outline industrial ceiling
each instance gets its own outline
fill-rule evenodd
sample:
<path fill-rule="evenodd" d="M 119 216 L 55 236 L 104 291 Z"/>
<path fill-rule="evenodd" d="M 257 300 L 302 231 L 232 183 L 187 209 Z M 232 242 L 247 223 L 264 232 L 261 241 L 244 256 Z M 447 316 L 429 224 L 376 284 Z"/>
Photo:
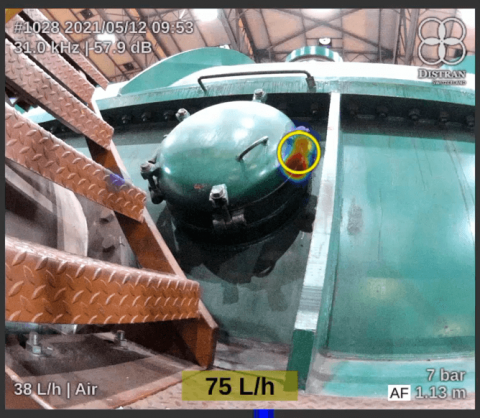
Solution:
<path fill-rule="evenodd" d="M 418 48 L 421 41 L 417 31 L 425 19 L 432 17 L 442 21 L 448 18 L 462 19 L 466 27 L 466 36 L 463 40 L 468 55 L 475 54 L 475 18 L 474 9 L 182 9 L 137 9 L 133 8 L 99 9 L 64 8 L 60 9 L 39 9 L 50 20 L 60 22 L 62 31 L 71 42 L 78 43 L 83 53 L 88 45 L 88 57 L 110 82 L 127 81 L 159 60 L 188 50 L 205 47 L 223 47 L 237 50 L 249 56 L 257 62 L 283 62 L 290 52 L 303 46 L 325 44 L 340 54 L 344 61 L 393 63 L 403 65 L 424 65 L 418 56 Z M 92 46 L 99 36 L 82 30 L 77 33 L 64 33 L 72 21 L 91 21 L 100 27 L 104 21 L 123 22 L 146 22 L 145 33 L 135 33 L 135 29 L 116 34 L 109 52 L 95 53 Z M 462 38 L 462 26 L 453 20 L 445 21 L 446 38 Z M 439 24 L 429 24 L 422 28 L 423 37 L 438 37 Z M 152 46 L 151 52 L 131 52 L 131 46 L 142 42 L 149 42 Z M 428 60 L 434 60 L 437 47 L 427 46 L 422 53 Z M 447 58 L 456 57 L 460 49 L 459 44 L 447 46 Z M 124 51 L 116 46 L 121 40 L 125 46 Z"/>

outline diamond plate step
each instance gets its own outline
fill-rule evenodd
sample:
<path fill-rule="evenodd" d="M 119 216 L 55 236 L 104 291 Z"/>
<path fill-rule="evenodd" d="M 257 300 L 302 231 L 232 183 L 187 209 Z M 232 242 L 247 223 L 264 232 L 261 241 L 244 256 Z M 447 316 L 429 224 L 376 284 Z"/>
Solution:
<path fill-rule="evenodd" d="M 25 21 L 17 15 L 10 20 L 6 25 L 5 30 L 8 35 L 17 42 L 28 43 L 30 51 L 38 51 L 37 43 L 43 43 L 45 46 L 45 52 L 30 55 L 47 70 L 61 81 L 66 86 L 82 100 L 86 103 L 89 103 L 95 90 L 94 86 L 79 74 L 60 54 L 53 52 L 50 46 L 40 35 L 32 33 L 15 33 L 14 28 L 15 24 L 20 24 L 24 25 Z"/>
<path fill-rule="evenodd" d="M 72 53 L 68 55 L 79 67 L 104 89 L 106 89 L 109 83 L 109 81 L 88 61 L 86 57 L 81 54 Z M 50 22 L 38 9 L 29 9 L 27 8 L 22 10 L 28 17 L 34 21 L 43 22 Z M 70 43 L 62 33 L 48 33 L 47 36 L 48 37 L 57 43 Z"/>
<path fill-rule="evenodd" d="M 102 120 L 91 110 L 83 104 L 47 74 L 24 54 L 15 52 L 15 47 L 9 40 L 5 38 L 5 71 L 6 81 L 13 89 L 26 96 L 35 103 L 39 105 L 77 133 L 81 133 L 97 143 L 103 147 L 108 149 L 113 133 L 113 128 Z"/>
<path fill-rule="evenodd" d="M 116 216 L 127 239 L 138 260 L 143 267 L 163 272 L 168 271 L 186 279 L 184 274 L 162 237 L 148 211 L 144 210 L 145 219 L 141 224 L 117 213 Z M 179 334 L 193 353 L 198 363 L 203 367 L 209 367 L 213 365 L 215 349 L 218 336 L 218 325 L 200 299 L 199 304 L 199 317 L 192 321 L 179 322 L 175 324 Z M 126 168 L 121 159 L 114 142 L 109 150 L 105 150 L 87 138 L 87 143 L 93 159 L 116 172 L 127 172 Z M 98 116 L 102 117 L 96 103 L 92 102 L 95 111 Z"/>
<path fill-rule="evenodd" d="M 58 184 L 93 201 L 140 222 L 143 222 L 146 196 L 145 192 L 125 181 L 122 185 L 114 185 L 118 180 L 111 171 L 90 159 L 50 133 L 28 119 L 13 108 L 7 105 L 5 109 L 6 138 L 5 153 L 6 157 Z"/>
<path fill-rule="evenodd" d="M 5 236 L 6 320 L 38 323 L 111 324 L 149 322 L 197 318 L 200 291 L 198 283 L 175 276 L 121 266 L 71 254 L 14 238 Z"/>

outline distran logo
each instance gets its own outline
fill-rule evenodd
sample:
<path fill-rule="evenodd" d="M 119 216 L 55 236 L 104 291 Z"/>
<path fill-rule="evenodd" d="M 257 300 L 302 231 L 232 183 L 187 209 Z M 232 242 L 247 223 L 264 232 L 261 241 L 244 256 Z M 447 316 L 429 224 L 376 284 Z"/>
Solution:
<path fill-rule="evenodd" d="M 461 20 L 453 17 L 447 18 L 442 21 L 438 18 L 430 17 L 422 21 L 418 28 L 418 32 L 421 42 L 418 48 L 418 56 L 426 65 L 435 65 L 441 62 L 448 65 L 457 65 L 463 61 L 466 55 L 466 48 L 463 41 L 467 33 L 465 25 Z M 462 29 L 462 34 L 460 38 L 456 38 L 452 37 L 446 38 L 446 22 L 452 21 L 459 24 Z M 438 56 L 440 58 L 436 61 L 429 61 L 423 57 L 422 52 L 424 45 L 434 46 L 438 45 Z M 422 34 L 422 27 L 429 22 L 434 22 L 438 23 L 438 37 L 434 37 L 424 38 Z M 455 45 L 461 45 L 462 49 L 462 53 L 461 57 L 452 61 L 446 60 L 446 46 L 452 46 Z"/>

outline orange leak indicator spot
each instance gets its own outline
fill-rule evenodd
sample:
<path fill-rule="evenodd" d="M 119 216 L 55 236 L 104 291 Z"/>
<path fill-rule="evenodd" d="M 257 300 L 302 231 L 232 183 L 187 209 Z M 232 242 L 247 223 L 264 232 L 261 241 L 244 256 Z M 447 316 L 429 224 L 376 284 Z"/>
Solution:
<path fill-rule="evenodd" d="M 299 137 L 301 138 L 297 138 L 293 144 L 293 148 L 285 160 L 285 164 L 293 171 L 304 171 L 308 169 L 308 162 L 313 146 L 310 141 L 310 140 L 304 137 Z M 291 178 L 297 179 L 301 178 L 306 175 L 298 174 L 291 174 Z"/>
<path fill-rule="evenodd" d="M 310 134 L 301 130 L 297 130 L 289 133 L 283 137 L 278 146 L 277 151 L 277 155 L 279 162 L 286 172 L 292 176 L 292 178 L 298 178 L 312 171 L 319 163 L 321 156 L 321 150 L 318 141 Z M 284 161 L 282 155 L 282 147 L 287 139 L 295 135 L 301 136 L 295 140 L 291 151 Z M 315 145 L 317 153 L 314 163 L 309 167 L 308 161 Z"/>

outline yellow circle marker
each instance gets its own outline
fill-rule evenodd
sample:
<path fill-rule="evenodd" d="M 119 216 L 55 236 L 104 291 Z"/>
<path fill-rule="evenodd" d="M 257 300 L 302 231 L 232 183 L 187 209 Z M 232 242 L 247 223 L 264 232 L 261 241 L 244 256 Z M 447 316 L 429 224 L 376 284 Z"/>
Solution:
<path fill-rule="evenodd" d="M 288 172 L 294 174 L 305 174 L 313 170 L 318 164 L 320 160 L 321 156 L 321 149 L 319 144 L 313 135 L 301 130 L 296 130 L 289 133 L 282 138 L 277 148 L 277 156 L 278 160 L 283 168 Z M 293 170 L 286 166 L 286 165 L 282 158 L 281 154 L 281 150 L 283 145 L 287 139 L 294 135 L 298 135 L 300 134 L 304 135 L 312 140 L 316 147 L 317 151 L 317 155 L 316 159 L 312 165 L 312 166 L 305 170 L 297 171 Z"/>

